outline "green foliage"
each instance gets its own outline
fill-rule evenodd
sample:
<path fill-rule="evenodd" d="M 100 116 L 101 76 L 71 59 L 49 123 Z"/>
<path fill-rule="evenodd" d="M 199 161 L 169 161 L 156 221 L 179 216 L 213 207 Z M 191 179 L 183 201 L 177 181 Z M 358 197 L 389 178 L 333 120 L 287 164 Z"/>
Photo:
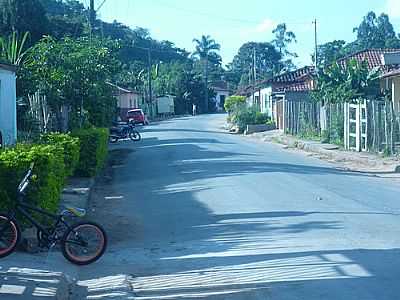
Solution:
<path fill-rule="evenodd" d="M 254 49 L 256 53 L 256 71 L 258 79 L 269 79 L 274 73 L 279 71 L 278 67 L 284 64 L 281 60 L 282 56 L 278 50 L 271 43 L 265 42 L 249 42 L 242 45 L 234 58 L 232 63 L 228 66 L 227 78 L 234 87 L 241 86 L 246 86 L 253 81 L 254 77 L 253 72 Z"/>
<path fill-rule="evenodd" d="M 369 71 L 367 61 L 360 63 L 355 60 L 347 61 L 346 66 L 342 66 L 337 63 L 324 69 L 320 69 L 316 79 L 316 88 L 312 93 L 312 97 L 315 101 L 323 103 L 336 103 L 351 102 L 359 98 L 364 98 L 379 93 L 379 84 L 378 80 L 379 74 L 378 70 Z"/>
<path fill-rule="evenodd" d="M 242 96 L 231 96 L 227 98 L 226 99 L 224 105 L 225 110 L 229 113 L 233 113 L 241 107 L 246 104 L 246 97 Z"/>
<path fill-rule="evenodd" d="M 388 15 L 384 14 L 378 16 L 373 12 L 371 11 L 364 17 L 361 23 L 358 27 L 354 28 L 354 32 L 357 33 L 357 38 L 356 42 L 358 46 L 359 50 L 369 49 L 374 48 L 396 48 L 400 47 L 400 39 L 397 37 L 393 26 L 390 22 Z"/>
<path fill-rule="evenodd" d="M 271 120 L 269 116 L 265 113 L 262 113 L 258 111 L 256 111 L 254 122 L 254 125 L 257 125 L 266 124 Z"/>
<path fill-rule="evenodd" d="M 84 123 L 80 118 L 87 113 L 88 122 L 96 126 L 108 126 L 114 116 L 116 103 L 106 82 L 110 80 L 119 69 L 120 65 L 113 52 L 119 47 L 117 43 L 98 39 L 81 38 L 76 40 L 69 38 L 57 41 L 50 37 L 46 37 L 36 44 L 29 52 L 25 64 L 25 72 L 22 72 L 22 79 L 30 84 L 26 89 L 26 93 L 34 93 L 38 89 L 47 96 L 47 102 L 53 112 L 60 112 L 62 104 L 72 107 L 72 120 L 80 119 L 80 124 L 69 124 L 79 127 Z M 57 117 L 61 119 L 61 113 L 56 113 Z M 83 103 L 83 112 L 81 110 Z"/>
<path fill-rule="evenodd" d="M 25 32 L 30 32 L 30 39 L 28 42 L 29 46 L 33 44 L 49 32 L 49 25 L 48 20 L 45 14 L 45 11 L 39 0 L 0 0 L 0 36 L 10 36 L 14 31 L 18 34 L 22 34 Z"/>
<path fill-rule="evenodd" d="M 334 40 L 334 41 L 323 44 L 318 46 L 318 64 L 319 68 L 325 68 L 335 63 L 337 59 L 341 58 L 345 55 L 344 48 L 346 42 L 342 40 Z M 315 53 L 313 53 L 312 56 L 312 60 L 315 64 Z"/>
<path fill-rule="evenodd" d="M 55 133 L 49 133 L 51 134 L 42 135 L 40 140 L 44 143 L 52 145 L 58 147 L 62 150 L 64 154 L 65 174 L 68 177 L 73 175 L 76 169 L 79 162 L 80 150 L 80 141 L 78 137 L 73 137 L 69 134 Z"/>
<path fill-rule="evenodd" d="M 275 35 L 275 39 L 271 42 L 279 51 L 284 61 L 284 65 L 278 65 L 278 72 L 281 72 L 282 70 L 287 71 L 293 69 L 294 65 L 291 58 L 296 58 L 299 56 L 295 53 L 289 51 L 289 45 L 297 42 L 296 36 L 292 31 L 288 31 L 285 23 L 282 23 L 277 25 L 277 27 L 271 32 Z"/>
<path fill-rule="evenodd" d="M 62 151 L 59 147 L 52 145 L 21 145 L 0 152 L 0 209 L 8 208 L 13 205 L 16 198 L 16 189 L 19 182 L 25 174 L 31 162 L 35 162 L 34 172 L 37 176 L 36 180 L 32 182 L 27 195 L 27 201 L 33 205 L 37 205 L 42 208 L 54 212 L 58 209 L 59 198 L 65 180 L 64 155 Z"/>
<path fill-rule="evenodd" d="M 103 167 L 107 157 L 108 149 L 108 140 L 109 134 L 108 129 L 102 128 L 90 128 L 88 129 L 82 129 L 74 131 L 72 135 L 79 138 L 80 142 L 80 156 L 79 163 L 76 170 L 76 174 L 80 176 L 89 177 L 95 176 L 99 170 Z"/>
<path fill-rule="evenodd" d="M 28 51 L 24 50 L 25 44 L 30 33 L 26 32 L 19 40 L 17 33 L 13 32 L 7 39 L 0 37 L 0 48 L 1 52 L 0 54 L 0 58 L 6 62 L 17 66 L 21 64 L 27 52 Z"/>
<path fill-rule="evenodd" d="M 266 114 L 260 112 L 254 107 L 248 107 L 245 105 L 238 105 L 240 106 L 236 106 L 236 108 L 230 118 L 231 122 L 238 126 L 238 127 L 240 131 L 244 131 L 247 125 L 255 125 L 270 124 L 271 120 Z"/>

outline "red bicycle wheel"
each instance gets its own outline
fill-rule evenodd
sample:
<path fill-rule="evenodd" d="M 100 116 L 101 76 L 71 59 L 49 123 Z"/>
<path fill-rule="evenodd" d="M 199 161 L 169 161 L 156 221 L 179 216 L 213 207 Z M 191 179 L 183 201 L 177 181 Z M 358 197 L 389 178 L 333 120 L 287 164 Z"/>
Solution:
<path fill-rule="evenodd" d="M 91 222 L 83 222 L 73 225 L 65 234 L 61 245 L 62 247 L 62 252 L 65 258 L 71 262 L 78 265 L 86 265 L 94 262 L 100 258 L 106 250 L 107 244 L 107 237 L 103 228 L 98 224 Z"/>
<path fill-rule="evenodd" d="M 20 230 L 18 225 L 12 220 L 8 217 L 4 215 L 0 215 L 0 258 L 5 257 L 11 254 L 15 249 L 18 244 L 20 237 Z"/>

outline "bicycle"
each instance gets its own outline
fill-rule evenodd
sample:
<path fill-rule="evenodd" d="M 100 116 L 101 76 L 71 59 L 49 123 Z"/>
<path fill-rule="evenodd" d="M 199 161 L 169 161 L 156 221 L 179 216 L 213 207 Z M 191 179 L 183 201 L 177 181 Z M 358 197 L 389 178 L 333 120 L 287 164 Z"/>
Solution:
<path fill-rule="evenodd" d="M 84 217 L 86 214 L 86 210 L 73 207 L 67 207 L 64 211 L 59 214 L 54 214 L 34 206 L 28 204 L 23 200 L 26 196 L 26 191 L 32 179 L 34 164 L 32 163 L 28 171 L 23 179 L 18 186 L 17 193 L 17 199 L 14 208 L 7 214 L 0 214 L 0 258 L 6 257 L 14 252 L 21 238 L 21 233 L 20 226 L 16 218 L 17 213 L 21 214 L 31 224 L 37 229 L 37 236 L 39 247 L 50 249 L 60 243 L 63 256 L 72 263 L 79 265 L 87 265 L 96 261 L 104 254 L 107 246 L 107 235 L 103 228 L 99 225 L 93 222 L 79 222 L 69 225 L 65 218 L 72 216 L 77 217 Z M 35 220 L 30 212 L 35 212 L 54 220 L 54 223 L 48 227 Z"/>

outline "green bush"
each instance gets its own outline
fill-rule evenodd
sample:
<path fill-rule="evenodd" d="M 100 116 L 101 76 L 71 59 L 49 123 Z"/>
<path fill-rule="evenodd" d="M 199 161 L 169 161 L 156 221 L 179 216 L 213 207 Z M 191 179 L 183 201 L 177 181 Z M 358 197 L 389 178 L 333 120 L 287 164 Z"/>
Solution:
<path fill-rule="evenodd" d="M 252 125 L 258 125 L 265 124 L 269 123 L 271 119 L 270 118 L 266 113 L 256 112 L 255 115 L 254 124 Z"/>
<path fill-rule="evenodd" d="M 78 167 L 77 165 L 76 175 L 87 177 L 91 177 L 96 175 L 99 170 L 103 167 L 107 156 L 108 150 L 108 140 L 109 134 L 108 129 L 104 128 L 91 128 L 87 129 L 81 129 L 73 132 L 73 136 L 80 138 L 80 157 Z"/>
<path fill-rule="evenodd" d="M 0 152 L 0 210 L 9 208 L 15 202 L 17 186 L 27 171 L 31 162 L 35 162 L 34 173 L 38 176 L 32 183 L 28 190 L 27 199 L 28 203 L 35 205 L 52 212 L 56 212 L 58 208 L 60 196 L 65 181 L 64 154 L 59 147 L 51 145 L 17 145 L 16 147 L 7 149 Z"/>
<path fill-rule="evenodd" d="M 65 171 L 65 175 L 68 177 L 73 175 L 77 167 L 79 162 L 80 150 L 80 141 L 78 137 L 73 137 L 69 134 L 55 133 L 51 133 L 41 136 L 41 141 L 47 144 L 53 145 L 61 148 L 64 154 Z"/>
<path fill-rule="evenodd" d="M 229 113 L 232 113 L 239 109 L 240 107 L 245 106 L 246 102 L 246 97 L 242 96 L 231 96 L 227 98 L 224 104 L 224 106 L 225 110 Z"/>

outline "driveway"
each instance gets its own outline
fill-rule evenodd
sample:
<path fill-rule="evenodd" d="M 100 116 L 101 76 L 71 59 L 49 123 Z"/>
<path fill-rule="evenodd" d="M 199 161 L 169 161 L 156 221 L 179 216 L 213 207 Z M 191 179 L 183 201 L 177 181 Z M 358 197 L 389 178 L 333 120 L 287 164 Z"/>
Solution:
<path fill-rule="evenodd" d="M 227 134 L 221 128 L 225 115 L 212 115 L 173 119 L 143 128 L 143 141 L 139 143 L 123 143 L 113 146 L 113 165 L 108 174 L 101 179 L 94 192 L 92 206 L 93 218 L 106 226 L 110 241 L 109 251 L 99 262 L 81 269 L 79 283 L 88 292 L 79 297 L 94 299 L 214 299 L 244 300 L 257 299 L 290 300 L 339 299 L 388 300 L 398 299 L 400 294 L 400 216 L 399 186 L 390 180 L 336 169 L 333 165 L 299 154 L 286 151 L 275 145 L 255 142 L 240 136 Z"/>

